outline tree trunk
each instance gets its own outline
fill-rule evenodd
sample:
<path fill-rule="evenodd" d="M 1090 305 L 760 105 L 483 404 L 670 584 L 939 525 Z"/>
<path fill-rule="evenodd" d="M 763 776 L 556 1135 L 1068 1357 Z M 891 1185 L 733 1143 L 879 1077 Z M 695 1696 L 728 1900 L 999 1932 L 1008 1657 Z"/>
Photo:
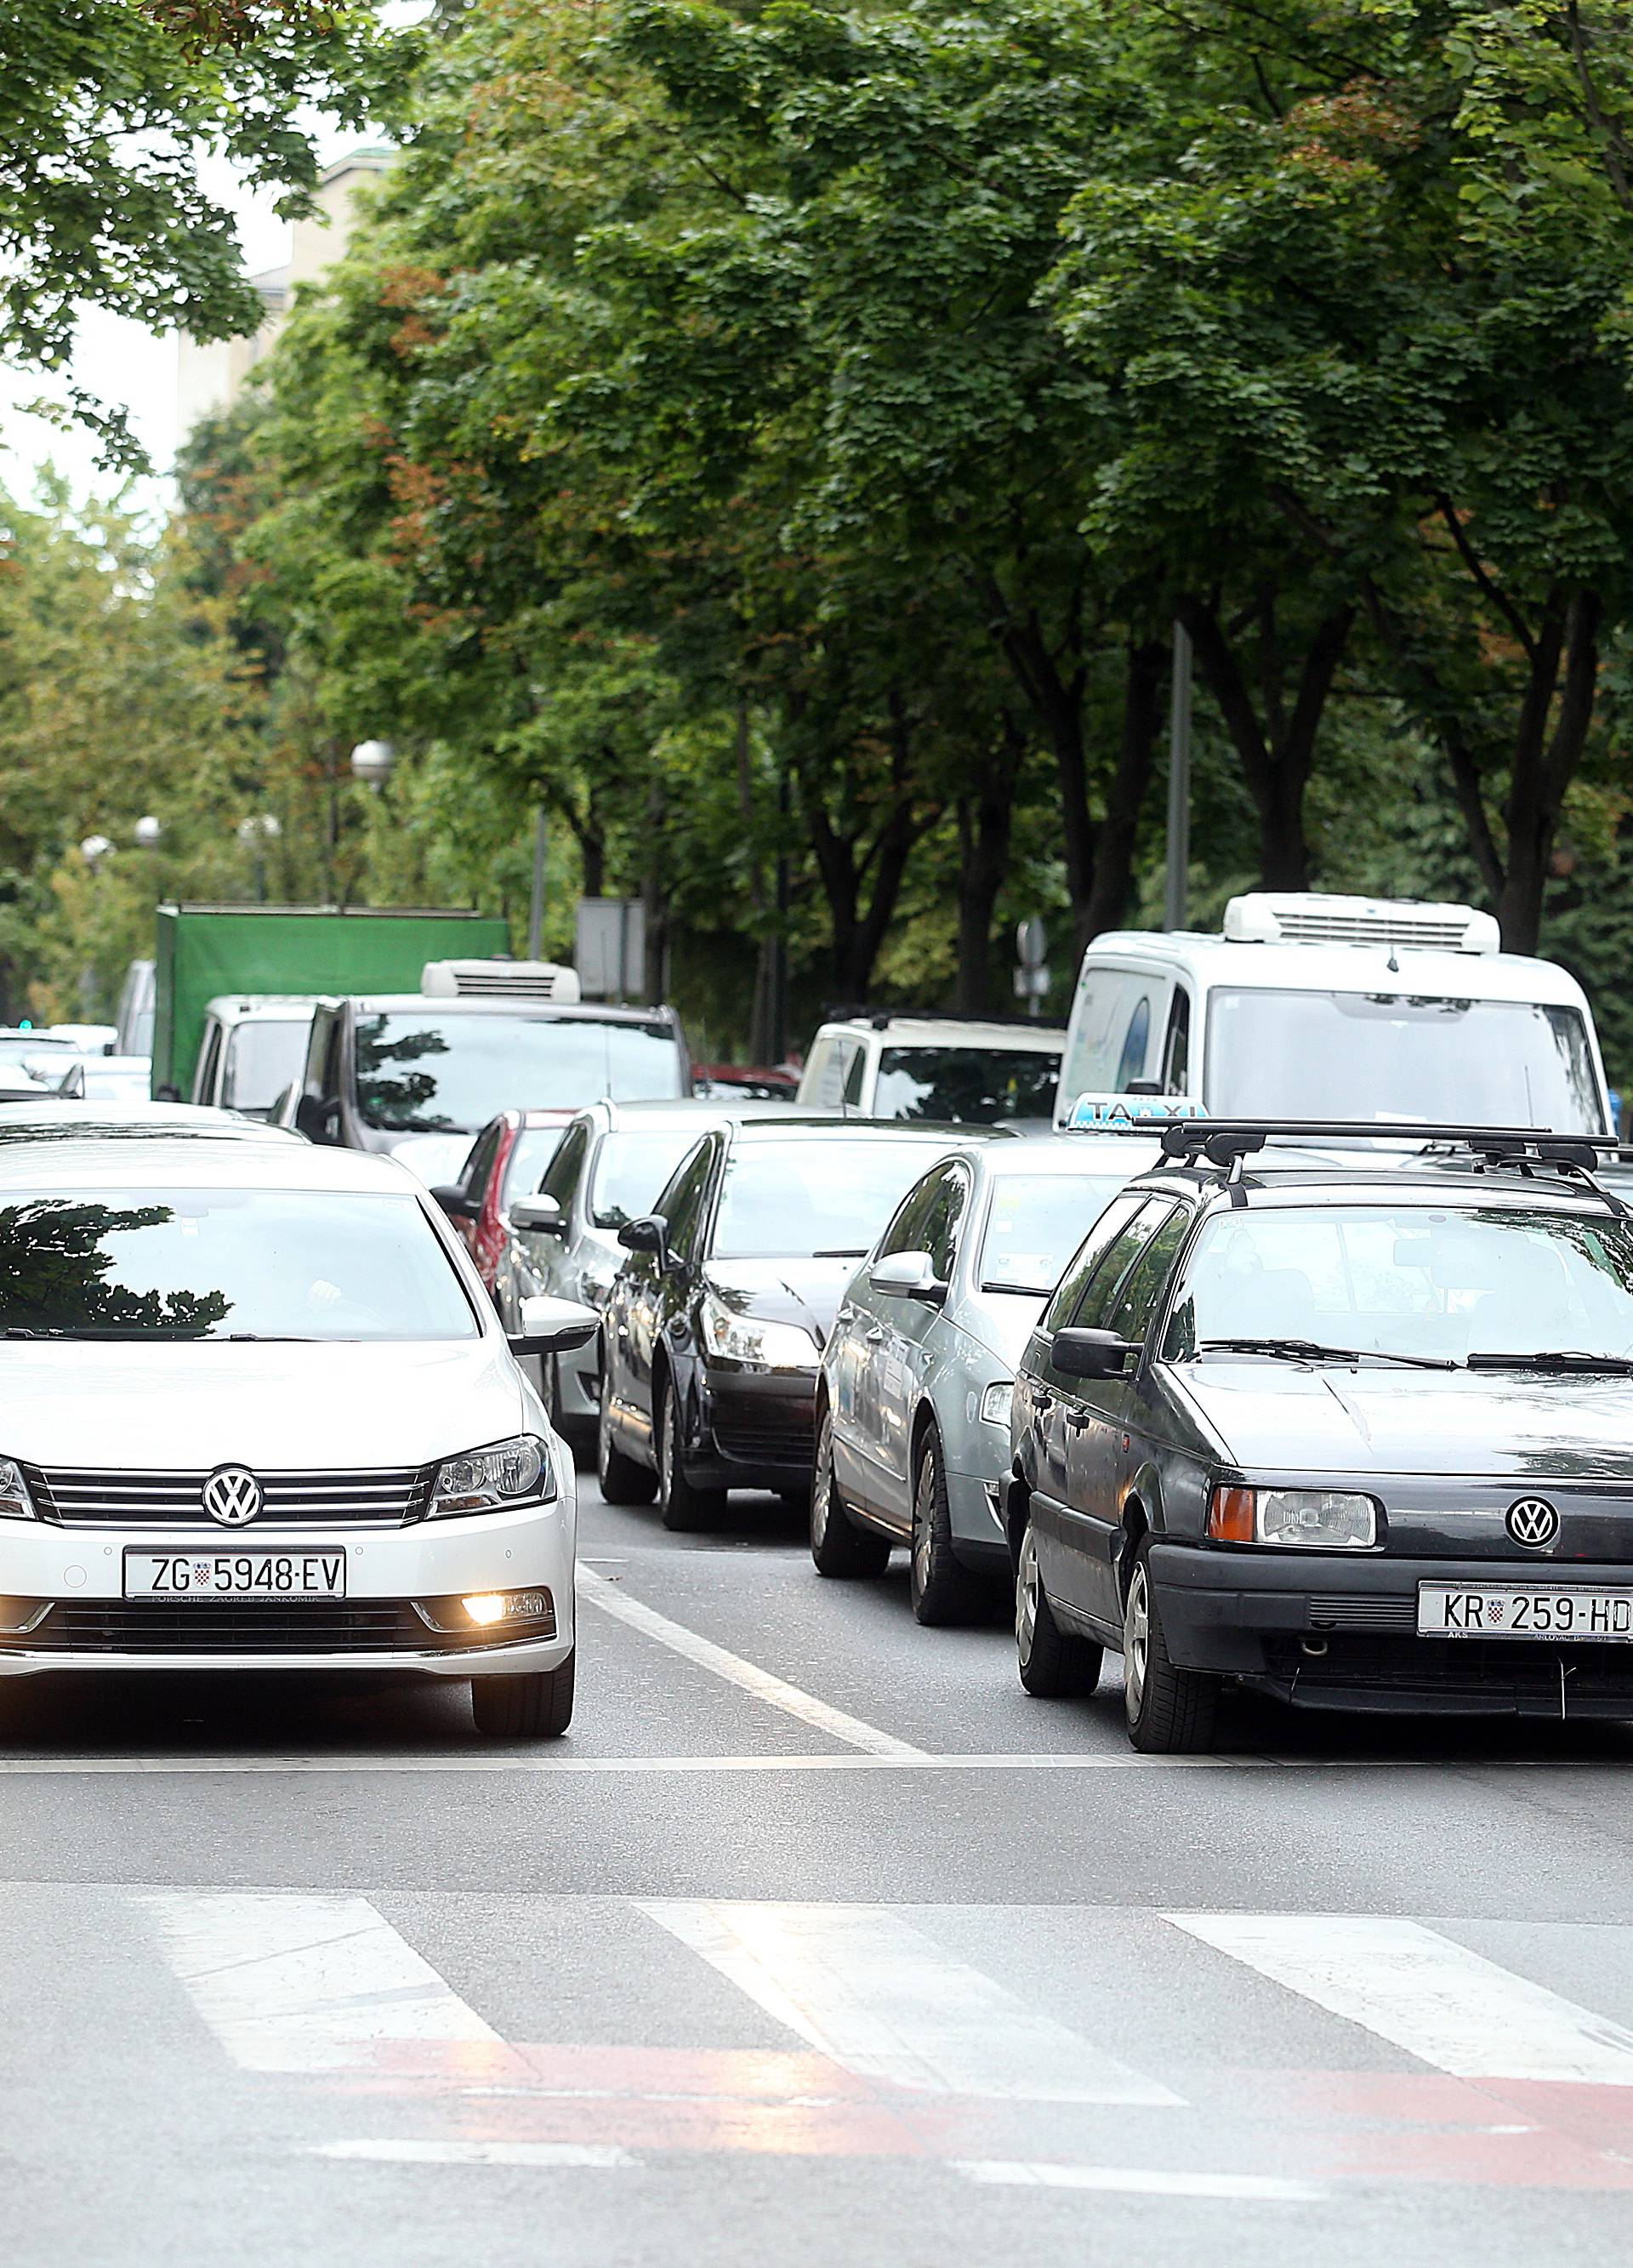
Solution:
<path fill-rule="evenodd" d="M 654 777 L 649 787 L 646 811 L 648 851 L 642 879 L 641 895 L 644 916 L 644 943 L 643 989 L 645 1000 L 652 1005 L 663 1001 L 668 986 L 668 897 L 663 883 L 662 843 L 664 801 L 661 783 Z"/>
<path fill-rule="evenodd" d="M 1528 655 L 1531 676 L 1519 723 L 1504 820 L 1509 843 L 1497 909 L 1504 949 L 1528 954 L 1538 951 L 1543 898 L 1556 832 L 1566 792 L 1579 765 L 1594 711 L 1599 667 L 1598 635 L 1603 608 L 1597 593 L 1578 592 L 1567 602 L 1551 604 Z M 1552 737 L 1546 735 L 1550 713 L 1554 720 Z"/>
<path fill-rule="evenodd" d="M 1012 812 L 1012 790 L 995 783 L 993 790 L 960 801 L 957 811 L 960 853 L 955 1009 L 961 1015 L 978 1017 L 990 1014 L 993 1004 L 993 924 L 997 899 L 1004 878 Z"/>
<path fill-rule="evenodd" d="M 1170 661 L 1167 642 L 1153 639 L 1129 647 L 1127 655 L 1122 730 L 1117 764 L 1107 790 L 1106 815 L 1098 830 L 1091 887 L 1078 914 L 1076 939 L 1078 954 L 1099 934 L 1126 919 L 1139 821 L 1152 775 L 1162 712 L 1162 695 Z"/>
<path fill-rule="evenodd" d="M 834 827 L 823 799 L 817 766 L 807 757 L 798 768 L 800 800 L 830 915 L 832 981 L 836 988 L 835 1005 L 864 1005 L 877 960 L 893 921 L 913 847 L 939 813 L 918 814 L 910 762 L 911 731 L 901 703 L 894 696 L 890 703 L 891 802 L 871 844 L 863 851 L 860 835 L 843 836 Z"/>

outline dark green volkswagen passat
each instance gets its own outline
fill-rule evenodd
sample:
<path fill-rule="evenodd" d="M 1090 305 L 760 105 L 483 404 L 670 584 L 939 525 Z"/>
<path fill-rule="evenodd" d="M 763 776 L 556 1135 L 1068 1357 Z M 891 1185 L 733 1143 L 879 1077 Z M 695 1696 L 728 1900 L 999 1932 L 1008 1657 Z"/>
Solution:
<path fill-rule="evenodd" d="M 1078 1251 L 1033 1332 L 1016 1376 L 1007 1528 L 1016 1569 L 1019 1675 L 1033 1694 L 1086 1694 L 1097 1684 L 1104 1646 L 1122 1651 L 1129 1734 L 1144 1751 L 1205 1749 L 1226 1680 L 1306 1707 L 1633 1718 L 1633 1226 L 1616 1197 L 1593 1182 L 1591 1146 L 1521 1135 L 1464 1136 L 1453 1152 L 1399 1160 L 1400 1129 L 1372 1130 L 1396 1145 L 1395 1163 L 1302 1167 L 1283 1150 L 1273 1175 L 1256 1170 L 1266 1130 L 1200 1123 L 1164 1135 L 1170 1162 L 1114 1199 Z"/>

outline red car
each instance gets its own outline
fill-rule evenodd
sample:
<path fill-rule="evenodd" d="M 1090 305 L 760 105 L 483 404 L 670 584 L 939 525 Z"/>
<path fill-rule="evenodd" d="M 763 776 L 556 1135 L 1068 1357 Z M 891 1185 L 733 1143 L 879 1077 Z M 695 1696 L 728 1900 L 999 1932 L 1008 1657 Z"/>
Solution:
<path fill-rule="evenodd" d="M 431 1191 L 469 1248 L 484 1283 L 492 1294 L 498 1266 L 510 1233 L 506 1210 L 512 1197 L 536 1189 L 566 1127 L 577 1114 L 576 1108 L 511 1108 L 497 1114 L 476 1138 L 457 1182 L 438 1186 Z"/>
<path fill-rule="evenodd" d="M 798 1074 L 781 1067 L 747 1066 L 728 1064 L 693 1065 L 693 1095 L 719 1101 L 786 1101 L 791 1103 L 798 1088 Z"/>

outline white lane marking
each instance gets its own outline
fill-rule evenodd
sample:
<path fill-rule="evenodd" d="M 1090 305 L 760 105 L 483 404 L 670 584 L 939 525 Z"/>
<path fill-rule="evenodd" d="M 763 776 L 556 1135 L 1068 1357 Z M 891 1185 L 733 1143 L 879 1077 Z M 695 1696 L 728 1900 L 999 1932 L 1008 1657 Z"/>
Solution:
<path fill-rule="evenodd" d="M 503 2047 L 498 2036 L 363 1897 L 300 1893 L 158 1890 L 138 1893 L 136 1902 L 195 2007 L 232 2059 L 245 2069 L 266 2072 L 309 2072 L 341 2068 L 368 2060 L 373 2044 L 383 2042 L 477 2043 Z"/>
<path fill-rule="evenodd" d="M 1361 1916 L 1169 1913 L 1168 1922 L 1327 2010 L 1372 2032 L 1438 2069 L 1460 2077 L 1579 2081 L 1633 2086 L 1633 2033 L 1415 1922 Z"/>
<path fill-rule="evenodd" d="M 1182 2099 L 1107 2054 L 970 1967 L 885 1907 L 638 1899 L 636 1904 L 796 2035 L 860 2076 L 926 2092 L 1034 2101 L 1174 2106 Z"/>
<path fill-rule="evenodd" d="M 923 1751 L 820 1699 L 642 1603 L 582 1564 L 577 1570 L 578 1594 L 620 1621 L 747 1693 L 852 1748 L 874 1756 L 917 1758 Z"/>
<path fill-rule="evenodd" d="M 1304 1767 L 1305 1760 L 1282 1761 L 1264 1756 L 1148 1756 L 1129 1751 L 1006 1755 L 981 1753 L 815 1754 L 600 1757 L 525 1750 L 492 1752 L 474 1749 L 467 1753 L 431 1752 L 422 1755 L 335 1752 L 318 1755 L 202 1754 L 149 1756 L 0 1756 L 0 1776 L 183 1775 L 191 1773 L 359 1774 L 433 1773 L 673 1774 L 804 1771 L 829 1772 L 996 1771 L 1107 1769 L 1144 1771 L 1273 1770 Z M 1400 1770 L 1394 1763 L 1365 1768 L 1344 1759 L 1331 1766 L 1311 1759 L 1312 1768 Z"/>
<path fill-rule="evenodd" d="M 1256 2176 L 1096 2167 L 1036 2161 L 953 2161 L 953 2169 L 981 2183 L 1249 2201 L 1319 2202 L 1331 2194 L 1322 2184 L 1293 2179 Z"/>
<path fill-rule="evenodd" d="M 584 2167 L 607 2169 L 633 2167 L 641 2161 L 619 2146 L 550 2142 L 359 2139 L 314 2145 L 305 2154 L 336 2160 L 445 2165 L 497 2165 L 537 2168 Z"/>

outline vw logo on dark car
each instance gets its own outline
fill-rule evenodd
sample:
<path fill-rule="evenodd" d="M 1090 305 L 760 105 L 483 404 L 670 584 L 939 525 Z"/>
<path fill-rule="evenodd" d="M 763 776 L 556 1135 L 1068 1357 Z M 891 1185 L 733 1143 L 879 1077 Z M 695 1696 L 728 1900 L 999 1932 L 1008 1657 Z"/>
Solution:
<path fill-rule="evenodd" d="M 226 1465 L 212 1472 L 202 1485 L 202 1497 L 203 1507 L 210 1518 L 224 1527 L 242 1527 L 253 1521 L 262 1509 L 263 1491 L 258 1479 L 245 1469 Z"/>
<path fill-rule="evenodd" d="M 1529 1548 L 1541 1548 L 1551 1543 L 1558 1533 L 1559 1516 L 1552 1503 L 1539 1498 L 1522 1498 L 1511 1506 L 1504 1519 L 1507 1528 L 1514 1542 Z"/>

